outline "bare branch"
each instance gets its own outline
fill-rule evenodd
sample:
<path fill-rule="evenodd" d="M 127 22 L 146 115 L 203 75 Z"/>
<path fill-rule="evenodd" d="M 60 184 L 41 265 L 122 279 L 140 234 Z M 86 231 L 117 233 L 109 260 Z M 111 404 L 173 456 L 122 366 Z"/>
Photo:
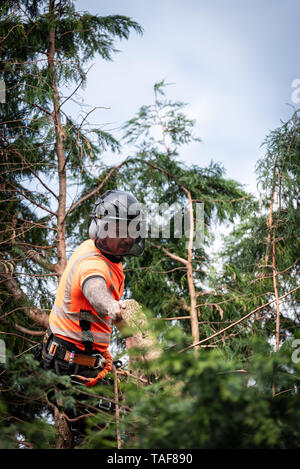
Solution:
<path fill-rule="evenodd" d="M 197 344 L 193 344 L 188 347 L 184 349 L 180 350 L 180 353 L 194 347 L 194 346 L 199 345 L 210 340 L 211 339 L 221 334 L 240 323 L 245 320 L 258 311 L 275 302 L 277 300 L 276 298 L 257 308 L 238 320 L 233 323 L 225 328 L 206 338 L 198 342 Z M 291 290 L 285 294 L 278 298 L 278 300 L 281 300 L 295 291 L 300 288 L 300 284 L 299 286 Z"/>
<path fill-rule="evenodd" d="M 25 334 L 27 334 L 33 336 L 43 336 L 45 333 L 45 331 L 40 331 L 30 330 L 24 327 L 17 324 L 14 325 L 17 330 Z"/>
<path fill-rule="evenodd" d="M 109 172 L 105 177 L 98 187 L 94 189 L 82 196 L 79 200 L 72 204 L 70 208 L 67 210 L 65 214 L 64 219 L 77 207 L 83 202 L 91 197 L 100 191 L 103 187 L 107 181 L 112 175 L 113 173 L 119 169 L 126 163 L 130 160 L 125 160 L 117 166 L 111 168 Z"/>
<path fill-rule="evenodd" d="M 57 213 L 56 213 L 44 206 L 33 200 L 18 189 L 11 183 L 6 181 L 9 185 L 10 186 L 12 187 L 13 191 L 18 193 L 23 197 L 29 201 L 34 205 L 38 207 L 56 217 L 57 215 Z"/>
<path fill-rule="evenodd" d="M 0 334 L 8 335 L 18 337 L 23 339 L 31 343 L 35 344 L 36 342 L 25 337 L 19 334 L 6 332 L 2 331 L 0 331 Z"/>
<path fill-rule="evenodd" d="M 80 82 L 73 92 L 59 105 L 58 110 L 59 111 L 60 111 L 62 107 L 76 92 L 81 86 L 86 76 L 90 70 L 93 66 L 93 63 L 86 72 L 84 74 L 84 78 L 83 76 Z"/>
<path fill-rule="evenodd" d="M 39 181 L 44 187 L 47 191 L 51 193 L 57 200 L 58 198 L 58 197 L 45 183 L 32 168 L 30 163 L 26 161 L 26 160 L 20 152 L 14 148 L 6 138 L 2 135 L 1 138 L 6 142 L 8 146 L 14 154 L 16 154 L 21 161 L 22 161 L 31 172 Z"/>
<path fill-rule="evenodd" d="M 7 272 L 0 261 L 0 276 L 5 286 L 12 296 L 15 301 L 27 301 L 26 295 L 22 291 L 19 286 L 12 274 L 12 273 Z M 24 308 L 25 314 L 37 324 L 42 327 L 47 328 L 49 324 L 49 316 L 45 313 L 35 307 L 28 308 Z"/>
<path fill-rule="evenodd" d="M 163 247 L 159 245 L 153 244 L 155 243 L 150 242 L 150 245 L 153 246 L 158 249 L 162 250 L 167 256 L 176 261 L 180 262 L 186 266 L 187 266 L 188 262 L 187 260 L 170 252 L 166 249 Z"/>

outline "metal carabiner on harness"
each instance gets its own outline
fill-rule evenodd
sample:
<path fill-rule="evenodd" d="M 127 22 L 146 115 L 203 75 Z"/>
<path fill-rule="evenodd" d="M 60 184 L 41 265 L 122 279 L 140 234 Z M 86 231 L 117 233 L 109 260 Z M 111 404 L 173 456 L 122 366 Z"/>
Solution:
<path fill-rule="evenodd" d="M 117 369 L 122 367 L 123 365 L 122 361 L 120 360 L 115 360 L 117 361 L 113 361 L 113 362 L 114 365 Z"/>
<path fill-rule="evenodd" d="M 100 353 L 99 353 L 91 355 L 94 357 L 97 357 L 97 360 L 94 366 L 93 365 L 93 369 L 97 369 L 101 367 L 103 368 L 105 365 L 107 361 Z"/>

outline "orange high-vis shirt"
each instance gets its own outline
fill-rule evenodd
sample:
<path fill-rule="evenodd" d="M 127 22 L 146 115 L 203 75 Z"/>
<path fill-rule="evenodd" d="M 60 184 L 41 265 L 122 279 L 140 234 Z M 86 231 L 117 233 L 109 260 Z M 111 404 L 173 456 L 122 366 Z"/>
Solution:
<path fill-rule="evenodd" d="M 101 277 L 105 279 L 107 285 L 107 289 L 115 300 L 119 301 L 123 294 L 124 286 L 124 277 L 123 268 L 121 263 L 112 263 L 96 248 L 93 240 L 87 240 L 80 245 L 75 251 L 70 258 L 59 284 L 55 301 L 49 319 L 49 325 L 52 332 L 57 336 L 73 343 L 79 348 L 84 350 L 84 346 L 83 342 L 91 342 L 94 350 L 102 352 L 108 348 L 110 340 L 111 330 L 111 320 L 108 315 L 105 316 L 98 314 L 85 297 L 82 291 L 82 287 L 86 279 L 93 277 Z M 80 321 L 88 321 L 90 324 L 89 330 L 84 330 L 80 325 Z"/>

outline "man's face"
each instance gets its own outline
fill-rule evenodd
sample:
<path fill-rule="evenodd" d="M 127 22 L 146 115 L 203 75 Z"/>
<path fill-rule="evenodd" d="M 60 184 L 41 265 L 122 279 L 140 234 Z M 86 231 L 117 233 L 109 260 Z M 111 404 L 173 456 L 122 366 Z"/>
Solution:
<path fill-rule="evenodd" d="M 106 245 L 109 251 L 115 254 L 116 255 L 121 255 L 126 253 L 130 251 L 135 242 L 135 240 L 129 237 L 123 238 L 119 238 L 117 237 L 113 238 L 107 237 L 106 240 Z"/>
<path fill-rule="evenodd" d="M 113 229 L 111 235 L 106 237 L 106 245 L 109 251 L 117 255 L 121 255 L 126 253 L 130 251 L 136 240 L 128 235 L 127 223 L 122 227 L 119 226 L 119 223 L 116 223 L 115 229 Z"/>

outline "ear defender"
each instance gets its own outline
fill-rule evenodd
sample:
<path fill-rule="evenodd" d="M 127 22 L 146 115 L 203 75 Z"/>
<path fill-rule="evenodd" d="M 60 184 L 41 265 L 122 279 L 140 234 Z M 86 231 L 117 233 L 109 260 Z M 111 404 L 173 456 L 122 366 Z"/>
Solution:
<path fill-rule="evenodd" d="M 89 225 L 88 229 L 90 240 L 91 238 L 94 242 L 98 235 L 99 237 L 100 228 L 98 223 L 98 219 L 99 220 L 102 218 L 100 214 L 98 216 L 97 213 L 97 208 L 100 206 L 98 205 L 100 204 L 96 203 L 93 209 L 92 213 L 89 218 L 93 219 L 92 220 Z"/>
<path fill-rule="evenodd" d="M 97 236 L 97 233 L 98 229 L 96 219 L 94 218 L 90 224 L 89 229 L 89 235 L 90 239 L 95 240 Z"/>

